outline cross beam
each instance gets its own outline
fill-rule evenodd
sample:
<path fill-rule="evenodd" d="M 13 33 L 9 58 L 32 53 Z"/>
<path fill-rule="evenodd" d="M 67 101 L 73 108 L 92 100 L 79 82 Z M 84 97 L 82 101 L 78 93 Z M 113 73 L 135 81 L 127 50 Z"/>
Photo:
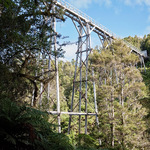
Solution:
<path fill-rule="evenodd" d="M 56 111 L 48 111 L 48 114 L 57 115 L 65 114 L 68 115 L 82 115 L 86 116 L 85 115 L 95 116 L 99 115 L 96 113 L 92 113 L 78 112 L 59 112 L 59 113 Z"/>

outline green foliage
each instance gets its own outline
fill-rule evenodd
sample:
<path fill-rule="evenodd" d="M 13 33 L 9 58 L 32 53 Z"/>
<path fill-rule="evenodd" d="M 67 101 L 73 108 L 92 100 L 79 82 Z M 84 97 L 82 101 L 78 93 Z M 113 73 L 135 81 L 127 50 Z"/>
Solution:
<path fill-rule="evenodd" d="M 42 54 L 42 59 L 48 58 L 50 53 L 55 57 L 61 57 L 64 53 L 60 46 L 57 51 L 52 50 L 52 45 L 50 40 L 55 33 L 50 25 L 51 24 L 50 19 L 48 22 L 47 19 L 52 15 L 59 18 L 60 20 L 64 20 L 62 10 L 58 9 L 54 10 L 56 11 L 55 15 L 52 11 L 52 7 L 53 1 L 33 0 L 9 0 L 5 1 L 1 0 L 0 3 L 0 12 L 1 10 L 0 19 L 0 59 L 0 63 L 6 66 L 10 69 L 9 72 L 11 75 L 12 79 L 16 85 L 17 88 L 13 88 L 16 90 L 16 94 L 15 98 L 18 99 L 17 95 L 19 90 L 19 88 L 27 87 L 22 95 L 28 92 L 28 95 L 32 95 L 33 90 L 34 88 L 34 107 L 36 104 L 36 100 L 38 93 L 38 86 L 36 83 L 37 81 L 42 82 L 45 84 L 52 78 L 47 75 L 48 70 L 44 69 L 45 73 L 41 73 L 41 69 L 44 62 L 41 62 L 40 58 L 39 53 Z"/>
<path fill-rule="evenodd" d="M 0 74 L 1 72 L 0 81 L 0 93 L 1 97 L 8 97 L 10 100 L 15 101 L 21 101 L 21 99 L 26 97 L 28 93 L 29 92 L 30 92 L 31 87 L 28 81 L 27 80 L 23 80 L 22 77 L 19 76 L 19 74 L 12 72 L 12 71 L 11 67 L 8 67 L 0 62 Z"/>
<path fill-rule="evenodd" d="M 51 51 L 53 44 L 50 40 L 55 33 L 50 26 L 50 21 L 46 20 L 52 15 L 64 21 L 63 14 L 63 10 L 56 8 L 56 13 L 52 13 L 53 0 L 0 0 L 0 55 L 0 143 L 0 149 L 8 149 L 13 150 L 17 149 L 58 150 L 69 150 L 74 149 L 73 146 L 78 150 L 108 150 L 127 150 L 131 149 L 135 150 L 144 148 L 147 149 L 150 139 L 150 90 L 150 84 L 149 75 L 150 77 L 149 61 L 147 64 L 147 72 L 142 74 L 147 88 L 145 87 L 140 71 L 134 67 L 139 61 L 137 56 L 130 53 L 130 49 L 120 41 L 116 41 L 108 48 L 104 50 L 95 50 L 89 59 L 91 67 L 94 67 L 95 75 L 94 81 L 96 82 L 97 92 L 97 100 L 99 108 L 100 133 L 96 127 L 93 118 L 88 118 L 88 125 L 91 127 L 88 129 L 89 135 L 82 134 L 78 135 L 77 130 L 78 118 L 73 115 L 74 124 L 72 124 L 73 131 L 69 137 L 63 134 L 59 134 L 54 130 L 58 127 L 49 123 L 52 119 L 47 113 L 34 109 L 22 103 L 31 104 L 32 95 L 34 95 L 34 104 L 39 100 L 40 94 L 39 89 L 42 82 L 44 89 L 50 80 L 50 93 L 52 101 L 56 101 L 56 88 L 54 87 L 56 83 L 53 79 L 55 77 L 55 73 L 49 71 L 47 68 L 49 62 L 46 60 L 50 54 L 55 57 L 62 57 L 64 52 L 60 46 L 57 51 Z M 75 65 L 75 61 L 73 59 L 72 62 L 66 62 L 60 61 L 59 64 L 60 91 L 61 109 L 67 111 L 70 106 Z M 143 39 L 136 36 L 134 37 L 130 36 L 124 39 L 141 49 L 147 50 L 150 55 L 150 35 L 146 35 Z M 53 110 L 57 109 L 55 103 L 52 107 L 45 93 L 43 93 L 42 103 L 39 108 L 42 110 L 48 110 L 51 106 Z M 93 92 L 92 83 L 88 83 L 88 102 L 93 108 Z M 66 133 L 68 125 L 68 116 L 61 117 L 62 132 Z M 74 102 L 78 104 L 78 98 L 79 92 L 76 88 L 75 93 Z M 51 70 L 55 70 L 55 66 L 53 61 L 51 61 Z M 98 139 L 102 140 L 102 145 L 100 149 Z M 85 67 L 82 71 L 83 79 L 85 76 Z M 93 109 L 88 105 L 88 113 Z M 87 79 L 93 80 L 90 74 Z M 85 110 L 85 106 L 82 106 L 82 110 Z M 80 117 L 83 122 L 85 118 Z M 85 125 L 81 122 L 81 126 Z M 76 86 L 80 85 L 77 82 Z"/>
<path fill-rule="evenodd" d="M 136 35 L 133 37 L 129 36 L 124 38 L 124 39 L 135 46 L 140 49 L 141 47 L 141 45 L 143 41 L 144 40 Z"/>
<path fill-rule="evenodd" d="M 150 54 L 150 34 L 148 34 L 148 35 L 144 37 L 143 41 L 141 46 L 142 50 L 147 50 L 149 56 Z"/>
<path fill-rule="evenodd" d="M 52 125 L 48 122 L 49 118 L 48 114 L 42 112 L 38 110 L 21 105 L 26 102 L 30 104 L 29 100 L 31 101 L 33 90 L 34 88 L 34 103 L 36 103 L 36 99 L 38 94 L 39 82 L 43 82 L 45 84 L 53 77 L 49 76 L 47 77 L 47 71 L 44 67 L 44 63 L 40 58 L 39 53 L 45 53 L 46 56 L 42 55 L 42 59 L 48 57 L 52 46 L 49 40 L 54 32 L 50 26 L 50 22 L 46 20 L 52 15 L 57 17 L 62 20 L 64 20 L 62 10 L 56 8 L 56 12 L 54 15 L 51 9 L 52 9 L 52 1 L 48 1 L 38 0 L 37 1 L 31 0 L 23 1 L 25 0 L 9 0 L 5 1 L 1 0 L 0 3 L 1 8 L 0 9 L 0 37 L 1 35 L 0 43 L 0 67 L 1 71 L 0 82 L 0 108 L 1 106 L 0 115 L 0 122 L 2 122 L 0 126 L 0 139 L 1 145 L 0 149 L 40 149 L 38 150 L 49 149 L 47 150 L 54 149 L 58 150 L 63 149 L 74 149 L 69 142 L 68 137 L 62 134 L 58 134 L 52 130 Z M 63 52 L 61 48 L 58 48 L 58 52 L 51 51 L 51 54 L 57 57 L 62 56 Z M 41 75 L 41 67 L 46 73 Z"/>
<path fill-rule="evenodd" d="M 147 67 L 146 72 L 142 74 L 143 76 L 144 81 L 147 87 L 147 93 L 148 93 L 147 97 L 145 97 L 141 99 L 141 103 L 148 109 L 148 113 L 145 119 L 147 123 L 147 128 L 145 132 L 145 135 L 148 139 L 150 142 L 150 127 L 149 129 L 150 125 L 150 77 L 149 79 L 150 75 L 150 68 L 149 63 L 147 63 Z"/>
<path fill-rule="evenodd" d="M 10 150 L 19 149 L 30 149 L 35 150 L 33 149 L 44 150 L 61 150 L 59 149 L 66 150 L 71 150 L 74 148 L 69 143 L 69 139 L 65 135 L 56 133 L 52 131 L 52 126 L 48 121 L 48 114 L 29 107 L 23 106 L 19 106 L 14 102 L 10 101 L 10 100 L 6 98 L 4 99 L 0 99 L 1 104 L 0 105 L 0 123 L 1 121 L 0 128 L 0 149 L 12 149 Z"/>
<path fill-rule="evenodd" d="M 96 148 L 96 145 L 93 143 L 95 143 L 95 139 L 90 136 L 91 135 L 80 134 L 78 135 L 76 140 L 78 141 L 77 147 L 79 147 L 76 149 L 92 149 Z"/>
<path fill-rule="evenodd" d="M 130 53 L 130 49 L 120 41 L 116 41 L 107 49 L 102 50 L 100 54 L 97 50 L 91 55 L 90 60 L 92 65 L 95 69 L 97 76 L 96 82 L 98 85 L 97 96 L 97 100 L 99 108 L 99 112 L 101 135 L 98 136 L 102 139 L 103 147 L 110 147 L 118 149 L 132 149 L 134 146 L 138 149 L 144 146 L 143 143 L 149 144 L 147 140 L 143 135 L 146 129 L 146 123 L 143 119 L 147 114 L 147 110 L 140 104 L 140 99 L 146 96 L 146 89 L 145 85 L 142 81 L 142 77 L 140 71 L 134 67 L 138 61 L 138 57 Z"/>

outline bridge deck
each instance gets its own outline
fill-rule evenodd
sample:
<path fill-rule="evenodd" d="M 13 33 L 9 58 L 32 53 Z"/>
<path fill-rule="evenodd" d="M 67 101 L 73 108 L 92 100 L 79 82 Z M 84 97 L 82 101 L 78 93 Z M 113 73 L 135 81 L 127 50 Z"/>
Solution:
<path fill-rule="evenodd" d="M 96 21 L 84 13 L 78 9 L 74 7 L 70 4 L 66 2 L 63 0 L 58 0 L 54 3 L 58 6 L 64 9 L 65 9 L 65 15 L 66 15 L 76 21 L 79 21 L 79 18 L 86 24 L 87 21 L 92 27 L 94 27 L 102 33 L 103 33 L 108 36 L 112 38 L 115 38 L 115 34 L 102 25 L 97 23 L 96 22 Z"/>
<path fill-rule="evenodd" d="M 102 36 L 104 36 L 108 37 L 112 39 L 118 39 L 118 37 L 112 32 L 102 25 L 97 23 L 96 22 L 95 20 L 84 13 L 67 2 L 63 0 L 55 0 L 55 5 L 65 10 L 65 15 L 74 20 L 80 23 L 80 19 L 82 21 L 85 26 L 87 22 L 91 27 L 91 28 L 95 28 L 94 29 L 93 31 Z M 132 51 L 140 55 L 141 56 L 142 56 L 147 57 L 145 56 L 144 55 L 141 50 L 134 46 L 130 43 L 124 40 L 123 41 L 127 46 L 131 48 Z"/>

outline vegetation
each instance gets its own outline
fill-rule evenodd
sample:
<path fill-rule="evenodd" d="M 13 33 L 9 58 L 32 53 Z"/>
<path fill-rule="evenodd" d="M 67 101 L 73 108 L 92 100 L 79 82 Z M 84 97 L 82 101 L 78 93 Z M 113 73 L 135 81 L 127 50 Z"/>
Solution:
<path fill-rule="evenodd" d="M 10 100 L 3 97 L 3 98 L 0 99 L 1 100 L 0 111 L 0 122 L 1 120 L 0 129 L 0 149 L 21 150 L 19 149 L 38 150 L 54 150 L 54 149 L 58 150 L 62 149 L 63 150 L 73 150 L 73 146 L 70 144 L 69 139 L 68 137 L 62 134 L 55 133 L 52 129 L 52 125 L 48 121 L 49 116 L 46 112 L 42 112 L 27 106 L 23 105 L 24 106 L 19 106 L 14 102 Z"/>
<path fill-rule="evenodd" d="M 68 116 L 61 116 L 62 133 L 57 133 L 57 118 L 47 113 L 48 109 L 56 110 L 56 81 L 54 79 L 56 70 L 54 59 L 51 62 L 51 70 L 48 69 L 49 61 L 50 56 L 54 58 L 63 56 L 63 50 L 59 46 L 57 52 L 52 50 L 53 45 L 52 38 L 56 34 L 51 27 L 49 17 L 54 16 L 59 20 L 64 21 L 62 9 L 56 8 L 54 13 L 52 7 L 53 2 L 49 0 L 0 0 L 0 89 L 0 149 L 25 150 L 35 149 L 40 150 L 97 150 L 149 150 L 150 144 L 150 61 L 148 57 L 145 61 L 146 63 L 146 72 L 141 72 L 139 58 L 134 54 L 130 53 L 130 49 L 119 40 L 114 41 L 109 47 L 102 49 L 95 48 L 89 59 L 89 68 L 93 68 L 95 76 L 89 75 L 89 80 L 95 81 L 98 108 L 99 122 L 99 126 L 95 128 L 95 117 L 88 118 L 88 124 L 90 127 L 88 130 L 88 135 L 78 133 L 78 118 L 74 116 L 71 134 L 67 135 L 68 122 L 69 122 Z M 72 87 L 75 65 L 75 61 L 73 60 L 70 62 L 59 61 L 59 75 L 61 110 L 68 111 L 71 105 Z M 130 36 L 124 39 L 141 49 L 147 51 L 150 56 L 150 34 L 142 38 Z M 93 107 L 93 85 L 89 82 L 88 87 L 89 104 Z M 50 83 L 50 96 L 52 104 L 47 96 L 48 88 L 48 83 Z M 79 91 L 76 90 L 74 99 L 76 104 L 78 100 Z M 61 35 L 57 34 L 57 40 Z M 85 121 L 84 116 L 80 120 Z M 87 110 L 91 111 L 90 106 Z M 98 143 L 101 139 L 101 145 Z"/>
<path fill-rule="evenodd" d="M 130 49 L 125 45 L 120 42 L 122 41 L 117 41 L 111 45 L 110 49 L 102 50 L 100 54 L 96 50 L 91 57 L 91 61 L 93 66 L 98 72 L 98 77 L 96 83 L 100 82 L 97 92 L 100 117 L 100 127 L 102 130 L 102 139 L 106 142 L 103 142 L 105 147 L 116 147 L 120 149 L 136 149 L 140 149 L 142 146 L 143 148 L 148 141 L 142 136 L 146 128 L 146 124 L 143 119 L 147 113 L 145 108 L 141 104 L 139 100 L 146 96 L 146 88 L 142 80 L 142 76 L 138 69 L 134 66 L 136 65 L 139 57 L 133 54 L 130 54 Z"/>

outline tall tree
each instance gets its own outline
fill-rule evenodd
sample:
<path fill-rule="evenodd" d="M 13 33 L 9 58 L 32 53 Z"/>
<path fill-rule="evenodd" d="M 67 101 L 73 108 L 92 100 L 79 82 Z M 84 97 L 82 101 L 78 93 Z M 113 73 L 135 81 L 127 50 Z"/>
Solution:
<path fill-rule="evenodd" d="M 54 13 L 52 10 L 53 4 L 53 0 L 25 0 L 6 0 L 8 1 L 1 0 L 0 2 L 1 8 L 0 6 L 1 11 L 0 18 L 0 37 L 1 35 L 0 42 L 0 63 L 8 67 L 11 77 L 12 75 L 12 79 L 10 82 L 16 83 L 14 88 L 7 85 L 9 89 L 13 88 L 12 93 L 12 99 L 17 100 L 21 100 L 23 95 L 25 100 L 31 100 L 32 90 L 34 87 L 34 105 L 36 104 L 36 100 L 38 93 L 38 87 L 36 81 L 46 83 L 52 78 L 48 76 L 48 71 L 46 68 L 43 75 L 39 68 L 42 63 L 39 56 L 39 52 L 45 60 L 50 55 L 56 56 L 60 56 L 60 51 L 58 52 L 51 51 L 51 47 L 53 43 L 49 40 L 57 33 L 51 34 L 52 29 L 51 25 L 52 21 L 51 17 L 54 16 L 64 21 L 62 11 L 57 8 Z M 23 91 L 21 95 L 17 95 L 21 92 L 17 91 Z M 25 97 L 25 91 L 27 95 Z"/>
<path fill-rule="evenodd" d="M 139 100 L 146 95 L 145 91 L 146 89 L 144 84 L 142 81 L 142 77 L 138 69 L 135 68 L 135 64 L 138 62 L 138 58 L 135 54 L 131 54 L 129 48 L 120 41 L 115 41 L 108 49 L 102 50 L 100 54 L 96 51 L 93 53 L 90 60 L 98 74 L 97 82 L 99 80 L 99 87 L 97 92 L 98 98 L 98 102 L 100 114 L 100 126 L 102 133 L 102 137 L 104 145 L 108 147 L 120 147 L 120 149 L 129 149 L 133 148 L 137 149 L 143 147 L 146 140 L 146 138 L 144 142 L 143 134 L 146 128 L 146 124 L 143 120 L 146 114 L 146 109 L 142 107 L 142 105 Z"/>
<path fill-rule="evenodd" d="M 141 46 L 142 50 L 147 50 L 149 56 L 150 54 L 150 35 L 149 33 L 146 37 L 146 34 L 143 39 L 142 44 Z"/>

